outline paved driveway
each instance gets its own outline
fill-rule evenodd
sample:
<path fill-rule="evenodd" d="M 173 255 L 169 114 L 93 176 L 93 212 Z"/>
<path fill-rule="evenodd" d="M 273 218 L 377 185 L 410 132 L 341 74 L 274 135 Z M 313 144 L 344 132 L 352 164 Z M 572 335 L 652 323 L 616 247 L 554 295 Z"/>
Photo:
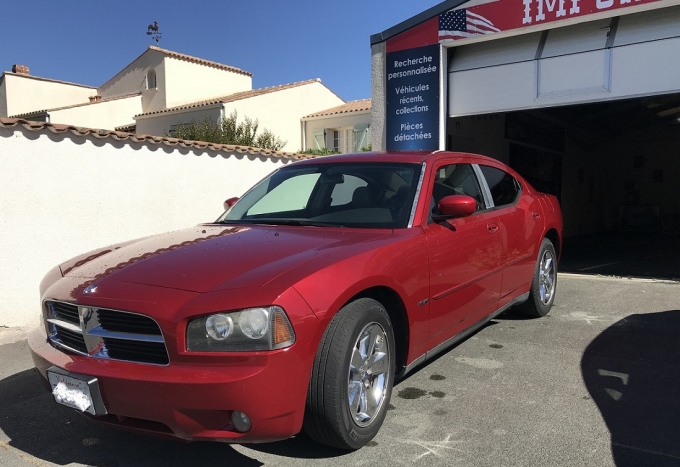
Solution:
<path fill-rule="evenodd" d="M 54 404 L 31 365 L 25 340 L 0 346 L 0 466 L 84 465 L 102 467 L 127 466 L 277 466 L 370 465 L 525 466 L 601 466 L 680 465 L 680 300 L 680 283 L 560 275 L 555 307 L 546 319 L 526 320 L 503 316 L 396 385 L 385 425 L 370 446 L 351 454 L 320 448 L 303 437 L 270 444 L 247 446 L 165 441 L 122 432 L 90 422 L 73 411 Z"/>

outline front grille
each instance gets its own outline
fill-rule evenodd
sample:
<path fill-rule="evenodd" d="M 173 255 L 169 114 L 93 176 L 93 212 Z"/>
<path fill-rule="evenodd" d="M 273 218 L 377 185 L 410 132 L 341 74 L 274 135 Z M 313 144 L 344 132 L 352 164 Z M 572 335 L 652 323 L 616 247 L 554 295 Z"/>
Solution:
<path fill-rule="evenodd" d="M 157 323 L 149 317 L 134 313 L 54 301 L 46 301 L 48 334 L 52 343 L 60 347 L 97 358 L 161 365 L 167 365 L 169 360 L 162 333 Z"/>
<path fill-rule="evenodd" d="M 63 328 L 57 327 L 55 334 L 56 339 L 65 346 L 73 350 L 83 353 L 87 353 L 87 348 L 84 339 L 83 335 L 73 331 Z"/>
<path fill-rule="evenodd" d="M 78 307 L 75 305 L 66 303 L 58 302 L 49 302 L 51 310 L 58 318 L 73 324 L 80 325 Z"/>
<path fill-rule="evenodd" d="M 152 335 L 161 335 L 161 331 L 155 321 L 145 316 L 130 313 L 126 313 L 103 309 L 99 309 L 98 314 L 99 322 L 102 329 L 113 332 L 134 333 Z"/>
<path fill-rule="evenodd" d="M 129 341 L 113 338 L 104 338 L 105 345 L 110 358 L 119 360 L 132 361 L 163 365 L 168 364 L 168 358 L 166 349 L 163 343 L 135 341 Z"/>

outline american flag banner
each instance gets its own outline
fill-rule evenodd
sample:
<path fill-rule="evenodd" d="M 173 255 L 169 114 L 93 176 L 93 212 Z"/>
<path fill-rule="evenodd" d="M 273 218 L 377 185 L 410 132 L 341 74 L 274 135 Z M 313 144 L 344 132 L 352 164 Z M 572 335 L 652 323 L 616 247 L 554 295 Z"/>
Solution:
<path fill-rule="evenodd" d="M 490 34 L 501 31 L 492 22 L 483 16 L 472 12 L 467 9 L 456 9 L 447 11 L 439 16 L 439 40 L 454 39 L 460 39 L 472 37 L 479 35 Z"/>

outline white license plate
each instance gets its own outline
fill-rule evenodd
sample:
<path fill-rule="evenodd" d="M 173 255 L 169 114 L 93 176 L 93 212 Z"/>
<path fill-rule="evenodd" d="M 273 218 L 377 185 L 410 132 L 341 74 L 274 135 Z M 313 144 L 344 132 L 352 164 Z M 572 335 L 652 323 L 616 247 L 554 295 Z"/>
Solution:
<path fill-rule="evenodd" d="M 80 411 L 96 415 L 93 399 L 88 382 L 80 379 L 49 371 L 48 370 L 47 375 L 52 388 L 52 393 L 54 398 L 57 403 L 73 408 Z"/>

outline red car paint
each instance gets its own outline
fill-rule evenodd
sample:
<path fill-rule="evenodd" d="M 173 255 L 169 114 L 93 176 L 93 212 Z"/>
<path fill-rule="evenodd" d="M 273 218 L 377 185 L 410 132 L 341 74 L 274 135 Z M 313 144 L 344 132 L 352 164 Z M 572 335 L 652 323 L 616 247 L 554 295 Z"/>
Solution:
<path fill-rule="evenodd" d="M 272 225 L 205 225 L 117 245 L 80 256 L 50 271 L 41 284 L 42 299 L 124 311 L 149 316 L 158 323 L 167 349 L 169 364 L 158 365 L 94 358 L 62 350 L 48 341 L 44 327 L 35 331 L 28 340 L 35 364 L 43 375 L 53 366 L 98 379 L 107 415 L 98 419 L 133 429 L 194 440 L 205 439 L 233 442 L 264 441 L 288 438 L 301 430 L 311 368 L 323 333 L 337 310 L 360 294 L 383 299 L 404 322 L 395 325 L 399 371 L 418 361 L 435 348 L 529 291 L 541 241 L 547 235 L 561 251 L 562 219 L 556 198 L 535 192 L 516 172 L 494 159 L 468 154 L 442 152 L 431 154 L 386 154 L 368 153 L 315 159 L 293 164 L 297 167 L 305 165 L 372 162 L 412 163 L 425 168 L 410 227 L 393 229 Z M 223 311 L 278 305 L 286 312 L 297 338 L 292 346 L 280 350 L 248 352 L 187 352 L 186 329 L 190 319 Z M 429 217 L 435 172 L 448 164 L 481 164 L 506 171 L 521 184 L 521 197 L 511 205 L 483 210 L 471 215 L 436 224 Z M 235 410 L 248 414 L 253 427 L 245 433 L 238 432 L 229 419 Z M 88 286 L 97 286 L 94 293 L 85 293 Z"/>

